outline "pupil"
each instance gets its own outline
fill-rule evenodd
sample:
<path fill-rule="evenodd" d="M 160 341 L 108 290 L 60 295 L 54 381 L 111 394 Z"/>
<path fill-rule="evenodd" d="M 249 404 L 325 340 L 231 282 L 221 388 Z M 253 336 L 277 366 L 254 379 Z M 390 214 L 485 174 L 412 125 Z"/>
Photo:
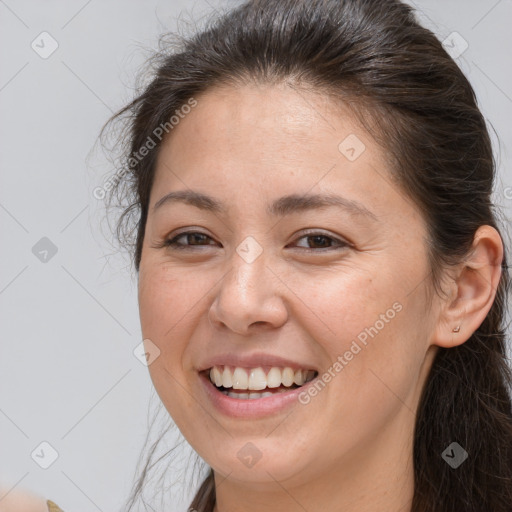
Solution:
<path fill-rule="evenodd" d="M 194 239 L 197 243 L 199 241 L 200 243 L 200 237 L 204 237 L 205 235 L 197 233 L 195 234 L 190 234 L 188 235 L 189 239 L 189 243 L 191 238 L 192 240 L 192 246 L 194 243 Z"/>
<path fill-rule="evenodd" d="M 327 237 L 322 235 L 318 235 L 310 237 L 311 238 L 314 240 L 314 244 L 317 245 L 324 246 L 327 244 L 322 244 L 321 242 L 322 240 L 327 242 Z M 317 241 L 321 240 L 320 241 L 320 242 Z"/>

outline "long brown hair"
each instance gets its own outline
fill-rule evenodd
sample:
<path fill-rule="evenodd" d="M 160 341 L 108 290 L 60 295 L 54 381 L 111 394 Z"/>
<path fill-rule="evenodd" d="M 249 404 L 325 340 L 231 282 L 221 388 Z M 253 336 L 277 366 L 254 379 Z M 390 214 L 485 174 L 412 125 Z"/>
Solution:
<path fill-rule="evenodd" d="M 128 115 L 130 129 L 124 170 L 114 192 L 130 202 L 118 222 L 118 236 L 125 242 L 133 240 L 133 261 L 138 271 L 151 188 L 160 141 L 155 139 L 155 128 L 169 122 L 170 116 L 188 102 L 216 85 L 285 82 L 323 92 L 349 105 L 376 140 L 387 150 L 394 171 L 393 180 L 417 204 L 428 224 L 432 288 L 441 293 L 442 270 L 465 260 L 479 226 L 488 225 L 500 230 L 491 196 L 497 175 L 489 134 L 470 83 L 433 33 L 417 23 L 413 8 L 397 0 L 252 0 L 214 19 L 206 28 L 170 48 L 164 46 L 156 57 L 157 73 L 137 98 L 118 113 L 114 119 Z M 413 512 L 510 512 L 512 508 L 512 439 L 511 372 L 506 359 L 506 315 L 510 282 L 506 255 L 495 300 L 484 322 L 466 343 L 454 348 L 439 350 L 421 396 L 415 428 Z M 211 469 L 190 506 L 198 512 L 212 512 L 215 501 L 215 483 Z M 469 458 L 454 471 L 440 455 L 455 440 L 469 453 Z M 156 143 L 145 159 L 132 158 L 152 138 Z M 131 506 L 144 484 L 144 470 L 131 497 Z"/>

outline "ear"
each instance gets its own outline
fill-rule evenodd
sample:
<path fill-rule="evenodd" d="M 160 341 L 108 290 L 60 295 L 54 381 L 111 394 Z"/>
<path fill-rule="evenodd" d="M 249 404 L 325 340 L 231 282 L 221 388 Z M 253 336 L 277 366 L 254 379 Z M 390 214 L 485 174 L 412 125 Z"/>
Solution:
<path fill-rule="evenodd" d="M 503 242 L 497 230 L 490 226 L 480 226 L 475 236 L 471 251 L 467 258 L 456 269 L 449 279 L 449 293 L 442 303 L 439 316 L 432 343 L 441 347 L 448 348 L 460 345 L 469 339 L 476 330 L 481 326 L 492 306 L 501 277 L 504 254 Z"/>

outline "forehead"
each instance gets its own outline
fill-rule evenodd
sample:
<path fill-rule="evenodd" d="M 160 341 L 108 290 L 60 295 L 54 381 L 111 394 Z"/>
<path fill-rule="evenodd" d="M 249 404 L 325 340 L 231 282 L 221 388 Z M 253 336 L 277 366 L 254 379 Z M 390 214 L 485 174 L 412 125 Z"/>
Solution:
<path fill-rule="evenodd" d="M 285 84 L 273 85 L 250 85 L 234 87 L 218 87 L 196 97 L 197 105 L 184 116 L 164 140 L 159 152 L 151 201 L 153 206 L 164 195 L 173 190 L 194 189 L 222 199 L 226 203 L 237 203 L 237 213 L 254 202 L 263 200 L 266 206 L 274 198 L 295 193 L 337 193 L 367 205 L 371 210 L 383 213 L 390 208 L 406 215 L 407 205 L 400 204 L 406 199 L 392 182 L 385 152 L 363 128 L 351 110 L 325 94 L 293 88 Z"/>
<path fill-rule="evenodd" d="M 315 168 L 328 171 L 327 163 L 349 164 L 354 169 L 358 168 L 354 158 L 364 151 L 365 162 L 372 160 L 382 166 L 379 150 L 348 108 L 324 94 L 293 88 L 286 84 L 270 85 L 223 86 L 211 89 L 195 98 L 197 104 L 188 114 L 183 116 L 162 143 L 157 164 L 157 172 L 172 169 L 176 172 L 187 169 L 190 173 L 201 173 L 209 177 L 214 170 L 217 177 L 230 169 L 233 178 L 247 171 L 253 176 L 264 176 L 268 180 L 276 171 L 280 176 L 285 171 L 296 177 L 307 169 L 314 173 Z"/>
<path fill-rule="evenodd" d="M 237 142 L 258 142 L 267 146 L 285 143 L 288 150 L 303 142 L 309 142 L 305 149 L 320 138 L 329 135 L 328 143 L 333 143 L 331 139 L 341 136 L 344 132 L 351 133 L 363 131 L 347 106 L 318 91 L 303 90 L 283 83 L 277 84 L 255 84 L 240 86 L 220 86 L 210 89 L 196 97 L 197 105 L 190 114 L 184 117 L 166 140 L 169 145 L 173 145 L 173 139 L 177 139 L 174 145 L 190 142 L 194 144 L 201 143 L 235 150 Z"/>

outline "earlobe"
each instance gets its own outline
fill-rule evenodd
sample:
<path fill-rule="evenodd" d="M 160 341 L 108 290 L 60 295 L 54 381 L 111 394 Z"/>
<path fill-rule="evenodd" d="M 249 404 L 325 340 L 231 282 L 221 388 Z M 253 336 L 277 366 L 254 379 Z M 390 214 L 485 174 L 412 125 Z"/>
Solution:
<path fill-rule="evenodd" d="M 460 345 L 469 339 L 484 321 L 494 302 L 501 277 L 504 253 L 503 242 L 497 230 L 490 226 L 481 226 L 475 235 L 474 242 L 470 254 L 460 265 L 452 281 L 452 294 L 442 302 L 441 310 L 432 344 L 447 348 Z"/>

